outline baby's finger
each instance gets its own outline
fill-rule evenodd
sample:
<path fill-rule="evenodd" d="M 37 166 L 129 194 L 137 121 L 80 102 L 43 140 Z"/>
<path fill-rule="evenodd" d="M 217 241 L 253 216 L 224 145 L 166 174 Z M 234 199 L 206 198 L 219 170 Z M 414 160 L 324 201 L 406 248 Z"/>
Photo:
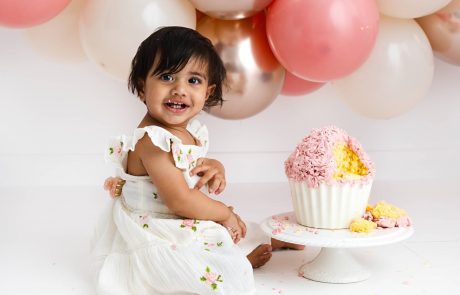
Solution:
<path fill-rule="evenodd" d="M 219 187 L 221 182 L 219 178 L 214 177 L 213 180 L 212 178 L 208 184 L 208 192 L 211 193 L 215 193 L 216 191 Z"/>
<path fill-rule="evenodd" d="M 197 166 L 193 168 L 190 172 L 190 176 L 197 175 L 201 176 L 200 173 L 203 174 L 207 171 L 211 169 L 211 166 L 207 165 L 197 165 Z"/>
<path fill-rule="evenodd" d="M 247 230 L 247 228 L 244 222 L 240 219 L 238 219 L 238 221 L 242 231 L 242 238 L 245 238 Z"/>
<path fill-rule="evenodd" d="M 242 232 L 241 234 L 241 229 L 238 229 L 235 235 L 234 243 L 236 244 L 237 243 L 241 240 Z"/>
<path fill-rule="evenodd" d="M 219 187 L 215 192 L 215 194 L 219 194 L 224 191 L 224 190 L 226 186 L 226 182 L 224 178 L 220 181 L 220 183 Z"/>
<path fill-rule="evenodd" d="M 209 182 L 210 179 L 218 172 L 217 169 L 210 169 L 212 170 L 208 170 L 198 181 L 195 186 L 196 189 L 199 189 L 204 185 Z"/>
<path fill-rule="evenodd" d="M 205 158 L 198 158 L 196 164 L 198 166 L 203 165 L 205 161 Z"/>

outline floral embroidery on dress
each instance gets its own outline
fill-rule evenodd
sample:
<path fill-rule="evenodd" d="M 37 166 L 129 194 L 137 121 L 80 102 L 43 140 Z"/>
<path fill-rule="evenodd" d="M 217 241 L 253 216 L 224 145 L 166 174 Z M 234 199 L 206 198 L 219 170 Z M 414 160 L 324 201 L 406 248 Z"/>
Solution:
<path fill-rule="evenodd" d="M 174 150 L 174 154 L 178 162 L 182 161 L 181 160 L 181 155 L 183 154 L 182 150 L 178 147 L 177 146 Z"/>
<path fill-rule="evenodd" d="M 204 242 L 204 250 L 208 251 L 212 251 L 210 250 L 217 247 L 221 247 L 223 246 L 223 242 L 221 240 L 220 242 L 214 243 L 212 243 Z"/>
<path fill-rule="evenodd" d="M 138 223 L 144 228 L 149 228 L 149 226 L 148 224 L 151 218 L 149 214 L 141 214 L 143 215 L 138 215 Z"/>
<path fill-rule="evenodd" d="M 213 272 L 211 272 L 211 270 L 209 266 L 207 266 L 205 270 L 205 274 L 201 277 L 200 278 L 201 281 L 206 283 L 208 285 L 214 290 L 216 290 L 218 286 L 218 282 L 222 283 L 223 282 L 222 277 L 220 274 L 217 274 Z"/>
<path fill-rule="evenodd" d="M 188 152 L 186 156 L 186 157 L 188 164 L 188 168 L 191 169 L 195 167 L 196 166 L 196 162 L 193 157 L 191 148 L 189 148 Z"/>
<path fill-rule="evenodd" d="M 199 221 L 195 219 L 196 220 L 188 219 L 184 219 L 181 224 L 180 227 L 183 228 L 189 228 L 193 231 L 196 232 L 197 228 L 196 229 L 196 224 L 199 224 Z"/>
<path fill-rule="evenodd" d="M 112 146 L 111 146 L 108 148 L 109 156 L 115 156 L 119 157 L 120 156 L 122 152 L 123 142 L 119 141 L 121 142 L 118 142 Z"/>

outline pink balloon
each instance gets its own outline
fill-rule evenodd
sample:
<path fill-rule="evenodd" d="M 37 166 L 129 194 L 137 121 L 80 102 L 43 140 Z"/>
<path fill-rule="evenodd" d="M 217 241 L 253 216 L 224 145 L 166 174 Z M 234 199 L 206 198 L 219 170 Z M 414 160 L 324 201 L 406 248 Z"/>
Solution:
<path fill-rule="evenodd" d="M 0 25 L 15 28 L 20 28 L 31 27 L 45 22 L 54 17 L 62 11 L 71 0 L 0 0 Z"/>
<path fill-rule="evenodd" d="M 304 0 L 300 1 L 284 0 L 275 0 L 269 7 L 267 15 L 267 33 L 272 50 L 279 61 L 286 69 L 295 75 L 304 79 L 314 81 L 330 81 L 348 75 L 362 65 L 369 55 L 375 43 L 379 24 L 379 12 L 375 1 L 365 0 Z"/>
<path fill-rule="evenodd" d="M 289 96 L 295 96 L 307 94 L 312 92 L 322 87 L 326 83 L 322 82 L 317 82 L 305 80 L 297 77 L 286 70 L 284 82 L 281 92 L 281 94 Z"/>

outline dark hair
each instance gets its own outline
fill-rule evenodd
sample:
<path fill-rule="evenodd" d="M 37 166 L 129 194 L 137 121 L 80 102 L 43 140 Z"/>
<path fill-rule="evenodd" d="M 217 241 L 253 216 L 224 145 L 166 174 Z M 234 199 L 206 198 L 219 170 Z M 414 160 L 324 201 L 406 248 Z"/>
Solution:
<path fill-rule="evenodd" d="M 223 86 L 226 76 L 226 72 L 223 63 L 212 44 L 211 41 L 196 31 L 188 28 L 175 26 L 161 28 L 153 33 L 141 43 L 132 61 L 128 83 L 128 87 L 132 93 L 139 95 L 143 90 L 147 76 L 155 61 L 156 56 L 160 59 L 153 72 L 154 75 L 165 73 L 176 73 L 182 70 L 191 58 L 195 58 L 207 65 L 208 77 L 209 85 L 215 85 L 215 88 L 208 98 L 205 103 L 205 108 L 209 108 L 217 105 L 222 105 L 223 100 L 222 96 Z"/>

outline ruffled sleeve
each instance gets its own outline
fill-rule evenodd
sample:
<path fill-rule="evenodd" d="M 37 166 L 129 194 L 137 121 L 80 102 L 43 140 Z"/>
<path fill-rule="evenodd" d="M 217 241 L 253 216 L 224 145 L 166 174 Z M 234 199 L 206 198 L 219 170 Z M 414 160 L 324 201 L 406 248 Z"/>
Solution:
<path fill-rule="evenodd" d="M 139 128 L 134 131 L 133 136 L 120 136 L 110 139 L 108 147 L 106 150 L 105 155 L 106 162 L 112 163 L 117 167 L 123 168 L 124 171 L 126 167 L 126 157 L 129 151 L 134 151 L 137 143 L 147 133 L 152 143 L 165 152 L 172 152 L 176 166 L 181 169 L 185 169 L 187 166 L 187 162 L 185 161 L 186 155 L 182 157 L 180 155 L 184 152 L 180 149 L 181 141 L 180 139 L 168 131 L 158 126 L 146 126 L 148 127 Z"/>
<path fill-rule="evenodd" d="M 192 133 L 200 142 L 201 144 L 204 148 L 204 153 L 207 153 L 209 148 L 209 136 L 207 127 L 203 124 L 202 124 L 197 120 L 192 120 L 187 127 L 188 131 Z"/>

